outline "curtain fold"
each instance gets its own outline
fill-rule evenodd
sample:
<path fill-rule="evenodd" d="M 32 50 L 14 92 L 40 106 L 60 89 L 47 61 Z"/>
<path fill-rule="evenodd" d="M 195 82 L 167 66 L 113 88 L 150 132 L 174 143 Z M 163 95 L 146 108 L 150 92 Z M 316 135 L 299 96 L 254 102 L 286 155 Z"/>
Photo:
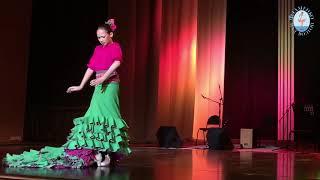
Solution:
<path fill-rule="evenodd" d="M 226 0 L 220 1 L 216 0 L 210 1 L 199 1 L 198 6 L 198 15 L 197 19 L 198 23 L 197 50 L 196 76 L 197 78 L 195 88 L 194 126 L 193 137 L 196 137 L 197 130 L 201 127 L 205 127 L 208 118 L 213 115 L 219 115 L 219 99 L 224 96 L 224 74 L 225 67 L 226 25 L 226 9 L 227 4 Z M 214 101 L 208 101 L 201 96 L 203 95 L 213 100 Z M 221 117 L 223 113 L 223 105 L 221 105 Z M 202 136 L 201 132 L 198 136 Z M 223 120 L 222 116 L 220 119 Z"/>
<path fill-rule="evenodd" d="M 226 0 L 222 2 L 217 0 L 209 1 L 157 0 L 109 0 L 109 16 L 115 18 L 119 28 L 116 36 L 123 48 L 124 58 L 120 73 L 121 77 L 121 110 L 130 127 L 130 133 L 133 141 L 139 142 L 154 141 L 157 129 L 161 126 L 175 126 L 182 139 L 192 139 L 195 132 L 207 119 L 209 115 L 218 113 L 216 105 L 206 102 L 199 98 L 201 91 L 214 99 L 219 95 L 218 84 L 223 94 L 225 28 Z"/>

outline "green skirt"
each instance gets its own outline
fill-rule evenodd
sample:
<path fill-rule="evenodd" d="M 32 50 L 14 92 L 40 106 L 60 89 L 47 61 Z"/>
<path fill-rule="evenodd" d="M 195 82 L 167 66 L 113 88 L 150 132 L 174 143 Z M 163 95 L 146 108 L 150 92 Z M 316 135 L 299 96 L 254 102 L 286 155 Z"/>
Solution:
<path fill-rule="evenodd" d="M 51 147 L 47 146 L 38 151 L 34 150 L 26 151 L 18 155 L 13 155 L 7 154 L 3 161 L 7 166 L 14 167 L 63 167 L 80 168 L 88 165 L 90 163 L 86 162 L 91 158 L 85 156 L 93 156 L 87 151 L 89 150 L 120 153 L 126 155 L 131 153 L 127 131 L 128 127 L 124 120 L 121 117 L 119 107 L 119 100 L 118 96 L 119 90 L 119 83 L 110 83 L 96 86 L 93 94 L 89 108 L 83 117 L 76 118 L 73 120 L 74 126 L 71 130 L 71 132 L 67 138 L 67 142 L 60 147 Z M 81 153 L 82 148 L 83 149 L 85 153 Z"/>
<path fill-rule="evenodd" d="M 119 83 L 111 83 L 106 85 L 100 85 L 96 87 L 89 108 L 84 116 L 74 119 L 74 126 L 71 130 L 71 132 L 67 139 L 69 140 L 63 145 L 64 148 L 69 149 L 87 148 L 100 150 L 102 151 L 119 152 L 125 154 L 129 154 L 131 151 L 128 145 L 128 138 L 127 129 L 128 127 L 124 120 L 121 117 L 119 109 L 119 100 L 118 96 L 119 88 Z"/>

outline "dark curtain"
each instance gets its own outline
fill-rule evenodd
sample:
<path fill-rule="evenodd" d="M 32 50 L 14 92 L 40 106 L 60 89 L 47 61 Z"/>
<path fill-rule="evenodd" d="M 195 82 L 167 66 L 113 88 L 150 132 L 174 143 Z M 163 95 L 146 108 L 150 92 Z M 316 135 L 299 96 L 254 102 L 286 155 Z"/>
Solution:
<path fill-rule="evenodd" d="M 228 128 L 230 135 L 234 138 L 239 138 L 240 133 L 239 128 L 254 128 L 261 138 L 268 139 L 276 139 L 277 117 L 277 25 L 277 1 L 265 1 L 261 0 L 255 1 L 238 1 L 228 0 L 227 31 L 225 81 L 225 96 L 224 119 L 229 121 Z"/>

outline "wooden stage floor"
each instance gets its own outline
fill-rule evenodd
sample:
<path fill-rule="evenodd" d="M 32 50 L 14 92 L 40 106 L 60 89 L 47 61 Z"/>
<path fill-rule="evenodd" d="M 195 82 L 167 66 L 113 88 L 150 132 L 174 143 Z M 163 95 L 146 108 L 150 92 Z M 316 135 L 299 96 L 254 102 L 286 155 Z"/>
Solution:
<path fill-rule="evenodd" d="M 320 179 L 320 153 L 301 153 L 290 151 L 273 151 L 269 149 L 236 150 L 230 151 L 219 151 L 189 148 L 179 149 L 165 149 L 154 147 L 133 147 L 133 151 L 132 155 L 121 162 L 117 167 L 103 168 L 71 169 L 60 169 L 56 170 L 52 169 L 26 168 L 11 168 L 1 167 L 0 172 L 0 179 L 100 179 L 123 180 L 224 180 L 234 179 L 253 180 L 274 179 L 281 180 Z M 0 146 L 0 155 L 2 159 L 6 152 L 17 153 L 28 150 L 31 146 Z"/>

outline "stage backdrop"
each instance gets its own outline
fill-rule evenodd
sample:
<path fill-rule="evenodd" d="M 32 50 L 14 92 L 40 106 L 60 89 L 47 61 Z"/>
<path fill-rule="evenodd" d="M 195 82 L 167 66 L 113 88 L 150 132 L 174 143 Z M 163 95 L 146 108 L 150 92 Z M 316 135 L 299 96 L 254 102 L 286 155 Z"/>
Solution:
<path fill-rule="evenodd" d="M 197 48 L 196 71 L 195 98 L 193 136 L 195 139 L 198 129 L 205 126 L 209 117 L 213 115 L 219 115 L 219 103 L 221 97 L 223 104 L 224 93 L 225 55 L 226 27 L 226 18 L 227 0 L 220 0 L 205 1 L 202 0 L 198 1 L 197 34 Z M 223 121 L 223 105 L 222 103 L 220 111 L 221 118 Z M 204 99 L 202 95 L 211 99 L 211 100 Z M 199 138 L 203 138 L 201 133 L 199 133 Z"/>
<path fill-rule="evenodd" d="M 260 128 L 263 138 L 272 138 L 276 135 L 277 105 L 277 1 L 264 1 L 246 2 L 213 0 L 209 1 L 157 0 L 98 0 L 75 3 L 78 1 L 55 1 L 51 6 L 49 2 L 34 0 L 30 66 L 28 78 L 27 115 L 25 130 L 26 140 L 39 141 L 56 141 L 63 142 L 72 127 L 72 119 L 84 114 L 90 100 L 92 89 L 88 85 L 81 93 L 65 94 L 66 87 L 79 83 L 86 68 L 87 63 L 97 42 L 95 32 L 98 22 L 102 22 L 108 17 L 115 17 L 118 28 L 114 39 L 122 45 L 124 60 L 120 68 L 121 83 L 120 94 L 121 112 L 130 127 L 131 142 L 139 142 L 156 141 L 156 130 L 162 125 L 176 126 L 180 135 L 184 139 L 195 138 L 198 128 L 205 125 L 208 117 L 219 113 L 218 105 L 202 98 L 201 93 L 217 102 L 222 94 L 224 101 L 224 105 L 221 110 L 224 120 L 228 120 L 229 131 L 233 138 L 239 138 L 240 128 Z M 49 46 L 43 46 L 43 39 L 47 34 L 51 34 Z M 47 17 L 42 15 L 47 11 Z"/>
<path fill-rule="evenodd" d="M 68 134 L 73 126 L 73 118 L 84 115 L 89 104 L 94 89 L 88 85 L 79 93 L 66 94 L 66 89 L 70 86 L 79 84 L 87 67 L 86 66 L 93 52 L 94 48 L 98 43 L 96 36 L 97 25 L 103 22 L 107 14 L 107 2 L 104 0 L 81 1 L 73 0 L 66 1 L 62 0 L 52 1 L 32 0 L 32 16 L 31 39 L 29 65 L 28 69 L 26 118 L 24 129 L 24 141 L 30 141 L 57 142 L 64 143 Z"/>
<path fill-rule="evenodd" d="M 0 37 L 1 41 L 0 50 L 0 64 L 1 68 L 0 75 L 1 86 L 0 93 L 0 97 L 1 101 L 0 106 L 0 143 L 11 141 L 20 141 L 23 137 L 23 129 L 25 112 L 27 71 L 29 52 L 31 21 L 31 17 L 32 1 L 30 0 L 23 1 L 17 0 L 10 1 L 0 1 L 0 13 L 1 29 Z"/>
<path fill-rule="evenodd" d="M 117 20 L 119 24 L 118 36 L 124 49 L 125 57 L 121 73 L 122 80 L 121 89 L 121 99 L 122 111 L 131 128 L 132 135 L 138 140 L 154 140 L 157 129 L 162 125 L 176 126 L 180 135 L 184 139 L 190 139 L 195 136 L 199 127 L 204 127 L 209 115 L 218 114 L 218 106 L 201 98 L 201 93 L 216 100 L 220 97 L 219 84 L 223 93 L 224 77 L 224 59 L 226 19 L 226 1 L 210 1 L 158 0 L 154 1 L 146 0 L 133 1 L 121 0 L 110 0 L 109 5 L 109 15 Z"/>
<path fill-rule="evenodd" d="M 262 0 L 254 1 L 246 1 L 228 0 L 227 31 L 225 81 L 225 90 L 224 119 L 229 120 L 229 126 L 228 130 L 232 138 L 239 138 L 240 133 L 239 128 L 254 128 L 259 138 L 266 139 L 275 139 L 277 132 L 277 73 L 278 71 L 277 66 L 278 22 L 278 17 L 277 0 L 266 1 Z"/>
<path fill-rule="evenodd" d="M 314 26 L 312 30 L 308 35 L 304 36 L 294 36 L 294 92 L 295 96 L 294 100 L 295 104 L 294 113 L 295 117 L 294 122 L 294 128 L 297 130 L 311 130 L 316 132 L 320 132 L 320 118 L 319 114 L 320 110 L 320 77 L 319 73 L 320 61 L 320 54 L 318 53 L 319 49 L 320 33 L 319 34 L 320 26 L 319 22 L 320 14 L 320 1 L 296 0 L 295 3 L 295 7 L 303 6 L 310 9 L 314 16 Z M 313 105 L 315 116 L 310 115 L 310 113 L 305 111 L 304 105 Z"/>

